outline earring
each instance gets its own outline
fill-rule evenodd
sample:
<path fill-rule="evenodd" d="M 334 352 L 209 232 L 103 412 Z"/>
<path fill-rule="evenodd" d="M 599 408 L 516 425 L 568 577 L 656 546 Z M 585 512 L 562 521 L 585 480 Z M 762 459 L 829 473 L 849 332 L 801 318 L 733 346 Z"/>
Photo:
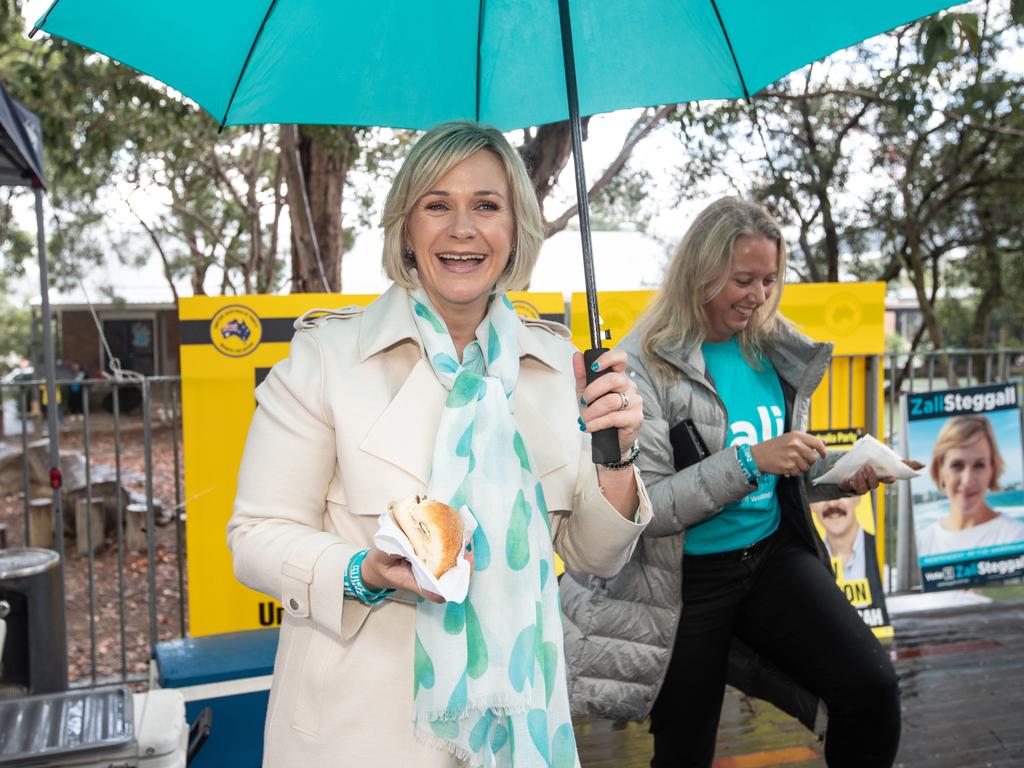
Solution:
<path fill-rule="evenodd" d="M 410 247 L 406 246 L 403 251 L 403 256 L 406 260 L 411 261 L 415 261 L 415 253 Z"/>

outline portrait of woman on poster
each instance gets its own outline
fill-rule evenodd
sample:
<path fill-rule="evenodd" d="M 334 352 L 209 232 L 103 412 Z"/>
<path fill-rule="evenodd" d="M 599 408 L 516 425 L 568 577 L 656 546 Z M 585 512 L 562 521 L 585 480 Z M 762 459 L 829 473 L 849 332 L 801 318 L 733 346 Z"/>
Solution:
<path fill-rule="evenodd" d="M 1024 541 L 1024 523 L 992 508 L 986 499 L 988 492 L 1000 490 L 999 479 L 1006 465 L 997 444 L 991 422 L 985 415 L 960 415 L 950 417 L 943 425 L 936 438 L 929 467 L 929 474 L 939 490 L 949 499 L 949 514 L 921 531 L 917 538 L 918 556 L 926 556 Z"/>
<path fill-rule="evenodd" d="M 265 730 L 265 766 L 408 766 L 417 768 L 579 766 L 569 709 L 553 549 L 570 567 L 610 577 L 625 563 L 652 513 L 635 465 L 643 407 L 620 351 L 606 352 L 596 363 L 610 372 L 587 385 L 582 362 L 563 325 L 519 318 L 505 292 L 527 286 L 543 237 L 536 195 L 521 159 L 499 131 L 467 121 L 437 125 L 418 140 L 395 178 L 384 208 L 384 267 L 395 284 L 365 309 L 318 311 L 299 318 L 288 358 L 275 366 L 256 393 L 257 406 L 246 443 L 228 535 L 236 576 L 243 584 L 280 600 L 284 611 Z M 462 603 L 447 603 L 417 586 L 407 560 L 386 554 L 372 544 L 379 516 L 390 504 L 417 495 L 470 511 L 478 525 L 469 546 L 473 560 L 468 596 Z M 591 455 L 590 432 L 617 427 L 622 460 L 595 467 Z"/>

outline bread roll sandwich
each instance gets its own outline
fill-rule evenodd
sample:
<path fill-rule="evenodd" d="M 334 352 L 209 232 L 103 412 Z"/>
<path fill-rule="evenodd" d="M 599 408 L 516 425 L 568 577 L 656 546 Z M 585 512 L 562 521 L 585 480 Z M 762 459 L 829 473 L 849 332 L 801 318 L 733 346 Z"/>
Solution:
<path fill-rule="evenodd" d="M 446 504 L 419 496 L 414 496 L 400 502 L 389 504 L 391 515 L 411 543 L 416 555 L 437 579 L 454 566 L 462 546 L 463 526 L 459 512 Z"/>

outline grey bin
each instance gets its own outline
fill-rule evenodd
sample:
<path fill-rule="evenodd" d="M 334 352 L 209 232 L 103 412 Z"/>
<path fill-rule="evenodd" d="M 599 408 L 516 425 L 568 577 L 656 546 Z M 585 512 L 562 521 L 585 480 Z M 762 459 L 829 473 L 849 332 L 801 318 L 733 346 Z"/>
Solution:
<path fill-rule="evenodd" d="M 60 557 L 52 550 L 33 548 L 14 548 L 0 551 L 0 618 L 6 623 L 6 635 L 0 662 L 0 699 L 17 696 L 57 692 L 67 689 L 66 642 L 64 616 L 60 602 Z"/>

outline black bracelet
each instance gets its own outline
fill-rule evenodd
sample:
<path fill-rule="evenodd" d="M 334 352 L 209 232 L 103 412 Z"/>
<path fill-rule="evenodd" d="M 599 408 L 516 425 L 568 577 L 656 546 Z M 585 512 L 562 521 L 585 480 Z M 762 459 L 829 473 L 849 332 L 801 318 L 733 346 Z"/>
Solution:
<path fill-rule="evenodd" d="M 600 464 L 601 467 L 611 470 L 622 470 L 630 467 L 634 464 L 638 457 L 640 452 L 639 440 L 636 439 L 627 457 L 620 461 Z"/>

